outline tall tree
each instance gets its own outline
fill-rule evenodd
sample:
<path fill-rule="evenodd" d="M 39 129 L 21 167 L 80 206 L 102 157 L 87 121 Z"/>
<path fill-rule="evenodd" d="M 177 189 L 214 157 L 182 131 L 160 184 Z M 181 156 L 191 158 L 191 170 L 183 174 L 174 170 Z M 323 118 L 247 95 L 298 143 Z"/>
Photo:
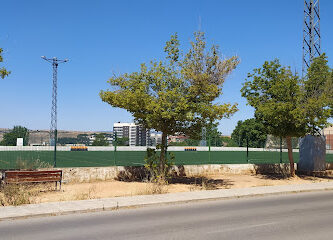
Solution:
<path fill-rule="evenodd" d="M 10 71 L 7 71 L 6 68 L 2 67 L 1 69 L 0 67 L 0 77 L 3 79 L 10 74 Z M 3 50 L 4 49 L 0 48 L 0 63 L 3 62 L 3 59 L 2 54 Z"/>
<path fill-rule="evenodd" d="M 29 141 L 29 133 L 28 129 L 22 126 L 14 126 L 14 128 L 9 132 L 5 134 L 4 135 L 0 145 L 11 146 L 16 146 L 17 144 L 17 138 L 23 138 L 23 142 L 24 146 L 27 146 Z"/>
<path fill-rule="evenodd" d="M 248 145 L 249 147 L 258 148 L 263 147 L 265 143 L 267 138 L 267 134 L 265 128 L 265 127 L 261 122 L 254 118 L 253 118 L 242 121 L 238 121 L 237 125 L 231 135 L 231 138 L 237 143 L 239 147 L 244 147 Z"/>
<path fill-rule="evenodd" d="M 151 61 L 150 65 L 142 64 L 139 72 L 128 73 L 118 76 L 112 77 L 109 82 L 113 89 L 105 91 L 101 91 L 100 96 L 103 101 L 108 103 L 112 106 L 122 108 L 132 113 L 136 121 L 142 124 L 144 127 L 162 132 L 162 136 L 161 151 L 159 159 L 159 170 L 161 174 L 161 178 L 165 178 L 165 158 L 167 147 L 167 135 L 172 135 L 176 133 L 188 133 L 196 129 L 200 129 L 205 123 L 228 117 L 237 111 L 237 106 L 230 104 L 220 104 L 214 100 L 220 96 L 222 92 L 222 87 L 225 79 L 232 70 L 238 65 L 239 61 L 237 57 L 222 59 L 217 46 L 214 45 L 207 51 L 205 38 L 203 32 L 198 32 L 194 34 L 195 40 L 191 42 L 191 46 L 187 53 L 183 55 L 179 48 L 179 43 L 177 34 L 172 35 L 170 40 L 166 44 L 164 50 L 166 54 L 166 61 Z"/>
<path fill-rule="evenodd" d="M 293 74 L 289 68 L 281 66 L 278 59 L 270 62 L 266 61 L 263 65 L 262 68 L 254 69 L 253 73 L 248 74 L 248 78 L 241 90 L 242 96 L 247 98 L 248 104 L 255 108 L 255 112 L 256 118 L 262 122 L 267 130 L 267 132 L 273 135 L 286 138 L 288 149 L 288 154 L 290 165 L 291 175 L 295 176 L 294 162 L 292 152 L 292 137 L 298 137 L 306 135 L 306 123 L 304 120 L 304 112 L 301 104 L 302 102 L 302 94 L 300 80 L 298 76 Z"/>
<path fill-rule="evenodd" d="M 332 112 L 333 87 L 332 82 L 333 71 L 328 65 L 327 57 L 324 53 L 322 55 L 314 59 L 310 67 L 308 68 L 307 75 L 303 81 L 304 96 L 303 101 L 303 108 L 305 112 L 304 114 L 306 118 L 307 126 L 307 132 L 313 135 L 319 134 L 319 131 L 324 128 L 327 124 L 327 119 L 331 116 Z"/>

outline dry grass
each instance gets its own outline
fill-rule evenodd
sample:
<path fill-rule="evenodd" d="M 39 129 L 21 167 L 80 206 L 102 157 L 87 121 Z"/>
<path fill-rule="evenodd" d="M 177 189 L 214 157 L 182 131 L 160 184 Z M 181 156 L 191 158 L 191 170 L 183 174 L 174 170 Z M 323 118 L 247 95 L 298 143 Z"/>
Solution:
<path fill-rule="evenodd" d="M 15 184 L 7 184 L 2 186 L 1 185 L 0 194 L 0 205 L 5 206 L 12 205 L 16 206 L 24 204 L 28 204 L 37 203 L 38 201 L 38 195 L 39 197 L 41 191 L 38 187 L 29 185 L 21 184 L 23 185 Z"/>
<path fill-rule="evenodd" d="M 137 195 L 146 195 L 161 194 L 166 193 L 168 192 L 168 188 L 166 184 L 160 183 L 147 183 L 145 187 L 137 190 L 138 191 L 134 194 Z"/>
<path fill-rule="evenodd" d="M 96 185 L 91 185 L 93 186 L 90 186 L 87 192 L 82 193 L 78 193 L 74 196 L 74 200 L 80 200 L 95 199 L 96 197 Z"/>

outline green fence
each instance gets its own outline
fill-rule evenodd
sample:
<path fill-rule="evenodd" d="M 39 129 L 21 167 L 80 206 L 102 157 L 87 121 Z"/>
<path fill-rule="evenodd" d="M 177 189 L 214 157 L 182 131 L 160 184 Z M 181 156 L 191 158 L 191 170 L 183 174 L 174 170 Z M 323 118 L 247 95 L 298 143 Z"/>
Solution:
<path fill-rule="evenodd" d="M 246 151 L 174 151 L 172 152 L 175 156 L 175 165 L 190 165 L 213 164 L 241 164 L 252 163 L 256 164 L 273 163 L 280 163 L 280 151 L 248 151 L 248 155 Z M 120 166 L 140 166 L 144 164 L 144 160 L 146 153 L 145 151 L 81 151 L 57 151 L 57 167 L 85 167 Z M 53 166 L 53 151 L 0 151 L 0 169 L 12 169 L 25 167 L 30 168 L 34 165 L 42 163 L 43 167 L 44 165 Z M 282 152 L 282 163 L 288 163 L 288 157 L 287 152 Z M 326 154 L 326 162 L 333 162 L 333 154 Z M 299 152 L 294 152 L 293 156 L 296 163 L 299 161 Z"/>

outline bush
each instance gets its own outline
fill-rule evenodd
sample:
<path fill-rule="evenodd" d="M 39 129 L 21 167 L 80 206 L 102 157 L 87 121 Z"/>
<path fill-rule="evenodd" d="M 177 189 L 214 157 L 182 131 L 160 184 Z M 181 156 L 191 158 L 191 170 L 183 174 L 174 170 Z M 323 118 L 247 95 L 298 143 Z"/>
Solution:
<path fill-rule="evenodd" d="M 169 178 L 170 180 L 172 167 L 174 164 L 173 162 L 175 158 L 173 153 L 169 153 L 169 158 L 167 157 L 166 156 L 164 168 L 162 169 L 161 170 L 160 164 L 159 153 L 158 155 L 155 149 L 148 148 L 147 151 L 147 155 L 145 159 L 145 168 L 148 170 L 149 174 L 149 180 L 152 182 L 163 182 L 168 181 Z"/>

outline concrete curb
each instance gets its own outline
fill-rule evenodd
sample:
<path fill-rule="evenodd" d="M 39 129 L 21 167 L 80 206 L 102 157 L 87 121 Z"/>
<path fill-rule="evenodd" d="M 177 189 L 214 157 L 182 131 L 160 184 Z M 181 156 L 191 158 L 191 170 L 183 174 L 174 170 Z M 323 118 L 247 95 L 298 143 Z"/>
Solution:
<path fill-rule="evenodd" d="M 62 202 L 56 202 L 16 206 L 0 207 L 0 221 L 3 220 L 25 218 L 30 217 L 45 216 L 60 215 L 73 213 L 92 212 L 97 211 L 112 210 L 116 209 L 141 207 L 149 205 L 155 205 L 179 203 L 198 201 L 237 198 L 279 194 L 283 194 L 305 192 L 316 191 L 333 190 L 333 182 L 323 182 L 319 183 L 304 184 L 292 185 L 270 186 L 235 189 L 227 189 L 203 191 L 161 194 L 159 195 L 144 195 L 128 197 L 119 197 L 102 199 L 86 200 Z"/>

